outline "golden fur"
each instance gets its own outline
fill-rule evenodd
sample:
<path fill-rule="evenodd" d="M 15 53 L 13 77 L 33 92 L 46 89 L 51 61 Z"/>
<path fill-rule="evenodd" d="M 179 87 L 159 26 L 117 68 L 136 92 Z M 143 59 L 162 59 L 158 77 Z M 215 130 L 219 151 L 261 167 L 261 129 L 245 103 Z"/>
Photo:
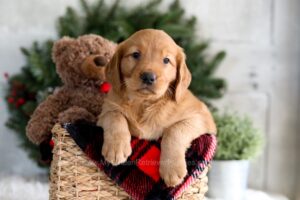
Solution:
<path fill-rule="evenodd" d="M 107 67 L 106 72 L 107 80 L 112 83 L 113 88 L 105 99 L 102 112 L 98 119 L 98 125 L 104 127 L 104 144 L 102 149 L 102 153 L 106 160 L 115 165 L 125 162 L 131 153 L 130 139 L 131 135 L 145 139 L 154 140 L 162 137 L 161 148 L 160 166 L 159 170 L 162 178 L 168 186 L 173 186 L 179 184 L 183 179 L 187 172 L 185 160 L 185 151 L 190 145 L 192 140 L 205 133 L 216 133 L 216 128 L 212 117 L 206 105 L 193 95 L 188 89 L 191 79 L 191 75 L 185 63 L 185 55 L 182 49 L 163 31 L 150 29 L 146 29 L 137 32 L 118 46 L 116 52 Z M 140 77 L 143 72 L 151 72 L 155 74 L 157 78 L 153 85 L 144 85 Z M 134 58 L 133 52 L 139 52 L 139 58 Z M 168 58 L 170 63 L 164 63 L 163 58 Z"/>

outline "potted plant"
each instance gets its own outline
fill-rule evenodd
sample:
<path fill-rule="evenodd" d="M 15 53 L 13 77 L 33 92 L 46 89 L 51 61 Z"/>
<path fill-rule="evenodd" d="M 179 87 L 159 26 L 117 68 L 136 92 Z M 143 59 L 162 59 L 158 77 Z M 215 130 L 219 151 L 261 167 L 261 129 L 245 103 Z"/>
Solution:
<path fill-rule="evenodd" d="M 263 145 L 263 137 L 259 130 L 254 127 L 252 121 L 247 117 L 241 117 L 235 113 L 217 114 L 214 115 L 218 130 L 217 139 L 218 137 L 218 146 L 209 175 L 209 189 L 208 196 L 215 198 L 220 198 L 224 200 L 240 200 L 244 199 L 244 196 L 247 185 L 249 165 L 249 160 L 254 158 L 261 152 Z"/>

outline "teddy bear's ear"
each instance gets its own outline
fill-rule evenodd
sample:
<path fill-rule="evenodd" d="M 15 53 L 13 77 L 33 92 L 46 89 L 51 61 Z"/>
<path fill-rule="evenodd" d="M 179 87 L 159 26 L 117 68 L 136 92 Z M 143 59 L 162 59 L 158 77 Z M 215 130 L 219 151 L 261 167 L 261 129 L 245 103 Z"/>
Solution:
<path fill-rule="evenodd" d="M 65 36 L 65 37 L 62 38 L 55 42 L 52 49 L 52 61 L 53 59 L 54 63 L 57 63 L 58 60 L 61 55 L 63 55 L 64 52 L 67 51 L 68 47 L 73 43 L 74 39 Z"/>

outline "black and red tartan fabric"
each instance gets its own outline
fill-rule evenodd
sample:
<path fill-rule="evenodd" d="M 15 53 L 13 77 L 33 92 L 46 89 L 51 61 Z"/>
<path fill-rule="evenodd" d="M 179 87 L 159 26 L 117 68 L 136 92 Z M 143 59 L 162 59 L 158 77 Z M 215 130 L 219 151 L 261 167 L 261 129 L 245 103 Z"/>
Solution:
<path fill-rule="evenodd" d="M 71 136 L 75 142 L 98 167 L 129 194 L 133 199 L 140 200 L 162 200 L 175 199 L 180 196 L 185 189 L 196 180 L 212 159 L 216 148 L 217 141 L 214 135 L 205 134 L 193 141 L 191 147 L 187 150 L 186 155 L 187 168 L 188 172 L 183 182 L 175 187 L 167 187 L 159 176 L 160 141 L 148 141 L 132 137 L 131 144 L 133 152 L 125 163 L 117 166 L 113 166 L 104 160 L 101 152 L 103 141 L 103 129 L 94 125 L 83 123 L 77 123 L 75 124 L 64 124 L 63 126 Z"/>

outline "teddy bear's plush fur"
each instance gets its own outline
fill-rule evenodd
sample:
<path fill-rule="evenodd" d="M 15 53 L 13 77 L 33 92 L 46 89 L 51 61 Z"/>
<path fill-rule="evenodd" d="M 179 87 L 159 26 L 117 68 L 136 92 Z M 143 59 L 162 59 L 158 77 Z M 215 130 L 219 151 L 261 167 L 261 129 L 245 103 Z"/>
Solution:
<path fill-rule="evenodd" d="M 69 122 L 74 122 L 80 120 L 84 120 L 92 122 L 96 122 L 96 117 L 101 111 L 104 94 L 99 92 L 99 85 L 105 80 L 105 74 L 104 72 L 105 66 L 112 56 L 117 45 L 97 35 L 86 35 L 75 39 L 65 37 L 57 41 L 53 47 L 52 57 L 56 65 L 56 70 L 63 83 L 63 86 L 55 90 L 53 94 L 47 97 L 47 99 L 39 105 L 32 115 L 26 129 L 27 136 L 33 143 L 40 144 L 44 141 L 48 140 L 51 136 L 51 129 L 56 122 L 62 123 Z"/>

